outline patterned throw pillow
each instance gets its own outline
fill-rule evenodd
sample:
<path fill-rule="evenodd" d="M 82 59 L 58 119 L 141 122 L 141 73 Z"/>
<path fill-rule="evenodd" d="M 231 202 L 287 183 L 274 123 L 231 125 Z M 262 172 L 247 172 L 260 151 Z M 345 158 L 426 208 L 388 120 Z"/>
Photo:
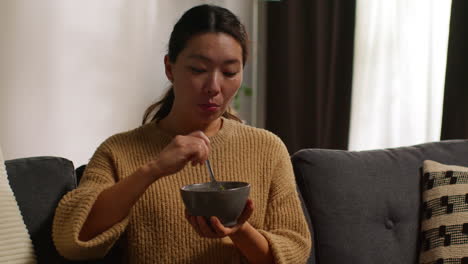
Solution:
<path fill-rule="evenodd" d="M 8 181 L 7 175 L 2 153 L 0 148 L 0 229 L 0 263 L 17 264 L 33 264 L 37 262 L 34 254 L 32 242 L 25 225 L 14 195 Z"/>
<path fill-rule="evenodd" d="M 464 167 L 446 165 L 427 160 L 424 164 L 422 203 L 421 245 L 420 264 L 468 264 L 468 168 Z"/>

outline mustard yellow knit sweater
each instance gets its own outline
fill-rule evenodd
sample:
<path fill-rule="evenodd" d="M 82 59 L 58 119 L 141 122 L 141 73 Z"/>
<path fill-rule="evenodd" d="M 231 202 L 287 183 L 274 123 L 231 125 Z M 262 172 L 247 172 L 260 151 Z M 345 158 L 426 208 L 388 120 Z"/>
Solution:
<path fill-rule="evenodd" d="M 170 141 L 173 136 L 164 132 L 153 122 L 128 132 L 114 135 L 100 145 L 88 165 L 78 188 L 65 195 L 60 202 L 55 215 L 53 229 L 53 237 L 57 250 L 65 257 L 74 260 L 90 259 L 103 257 L 124 233 L 125 263 L 153 264 L 158 263 L 217 263 L 241 263 L 245 260 L 228 237 L 221 239 L 200 238 L 184 217 L 184 207 L 179 191 L 180 187 L 189 184 L 210 181 L 206 168 L 202 166 L 187 166 L 178 173 L 160 179 L 153 183 L 135 205 L 127 218 L 91 240 L 85 242 L 78 239 L 79 232 L 98 195 L 105 189 L 131 174 L 158 154 Z M 265 236 L 269 243 L 277 264 L 296 264 L 305 263 L 310 251 L 310 235 L 299 201 L 288 151 L 280 139 L 268 131 L 248 126 L 223 118 L 223 125 L 218 133 L 210 138 L 211 144 L 210 162 L 219 181 L 245 181 L 251 184 L 251 197 L 255 210 L 248 222 Z"/>

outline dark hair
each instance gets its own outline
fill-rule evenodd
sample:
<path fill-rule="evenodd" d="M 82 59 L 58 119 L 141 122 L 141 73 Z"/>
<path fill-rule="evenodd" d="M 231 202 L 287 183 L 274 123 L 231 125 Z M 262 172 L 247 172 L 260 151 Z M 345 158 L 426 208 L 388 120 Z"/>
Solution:
<path fill-rule="evenodd" d="M 242 48 L 242 55 L 243 65 L 245 65 L 248 55 L 248 37 L 244 26 L 234 14 L 227 9 L 217 6 L 204 4 L 194 7 L 185 12 L 175 25 L 171 34 L 168 47 L 168 56 L 170 62 L 175 63 L 178 56 L 185 47 L 188 41 L 194 36 L 198 34 L 211 32 L 228 34 L 238 41 Z M 159 109 L 150 121 L 159 121 L 166 117 L 170 112 L 175 98 L 173 88 L 171 86 L 161 100 L 148 107 L 144 114 L 143 120 L 143 124 L 147 123 L 150 115 L 159 107 Z M 223 116 L 230 119 L 241 121 L 232 111 L 229 105 Z"/>

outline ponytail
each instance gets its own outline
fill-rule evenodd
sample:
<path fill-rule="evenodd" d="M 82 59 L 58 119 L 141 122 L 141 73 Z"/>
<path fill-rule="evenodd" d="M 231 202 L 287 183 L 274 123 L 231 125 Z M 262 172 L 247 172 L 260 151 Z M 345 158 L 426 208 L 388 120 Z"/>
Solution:
<path fill-rule="evenodd" d="M 143 125 L 149 122 L 155 121 L 158 122 L 167 116 L 170 112 L 172 108 L 175 96 L 174 95 L 173 88 L 171 87 L 166 93 L 161 100 L 149 106 L 144 113 L 143 119 L 142 123 Z M 150 121 L 148 121 L 150 116 L 159 106 L 159 110 L 157 110 L 156 114 L 152 117 Z"/>

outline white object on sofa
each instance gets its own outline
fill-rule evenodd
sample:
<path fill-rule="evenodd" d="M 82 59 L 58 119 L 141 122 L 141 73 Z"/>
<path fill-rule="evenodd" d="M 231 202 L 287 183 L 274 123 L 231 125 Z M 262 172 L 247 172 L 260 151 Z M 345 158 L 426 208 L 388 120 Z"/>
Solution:
<path fill-rule="evenodd" d="M 36 263 L 33 246 L 30 237 L 14 195 L 13 191 L 10 187 L 2 152 L 0 148 L 0 208 L 1 212 L 0 217 L 0 263 L 17 264 L 31 264 Z"/>

